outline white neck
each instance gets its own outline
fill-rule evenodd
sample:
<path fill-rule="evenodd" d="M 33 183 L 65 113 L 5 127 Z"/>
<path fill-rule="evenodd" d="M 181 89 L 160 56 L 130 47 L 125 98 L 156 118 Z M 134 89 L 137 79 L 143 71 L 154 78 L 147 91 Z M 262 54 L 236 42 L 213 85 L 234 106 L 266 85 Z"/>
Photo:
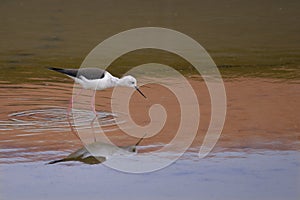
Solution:
<path fill-rule="evenodd" d="M 110 74 L 109 74 L 110 76 L 109 81 L 110 79 L 110 83 L 106 86 L 109 87 L 124 86 L 128 86 L 127 82 L 128 82 L 126 78 L 126 76 L 121 78 L 119 78 L 115 77 Z"/>
<path fill-rule="evenodd" d="M 125 77 L 119 78 L 114 77 L 117 79 L 116 86 L 126 86 L 125 82 L 124 81 L 126 80 L 122 79 Z"/>

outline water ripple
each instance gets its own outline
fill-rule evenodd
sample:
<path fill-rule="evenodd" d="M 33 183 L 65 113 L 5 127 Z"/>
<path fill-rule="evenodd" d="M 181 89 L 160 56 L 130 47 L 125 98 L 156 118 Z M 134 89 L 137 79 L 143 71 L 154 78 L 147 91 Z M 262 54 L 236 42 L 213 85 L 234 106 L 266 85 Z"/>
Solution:
<path fill-rule="evenodd" d="M 0 121 L 0 130 L 21 130 L 25 132 L 35 133 L 39 132 L 48 131 L 57 132 L 66 131 L 70 130 L 70 120 L 76 120 L 76 125 L 80 126 L 77 128 L 89 128 L 92 120 L 94 120 L 95 116 L 94 112 L 83 110 L 73 110 L 73 116 L 68 118 L 67 114 L 67 110 L 65 108 L 57 107 L 48 107 L 48 108 L 28 110 L 12 113 L 8 115 L 9 119 L 8 120 Z M 121 123 L 125 123 L 126 121 L 116 122 L 116 118 L 121 114 L 115 114 L 108 112 L 97 112 L 98 121 L 102 128 L 112 127 Z M 23 135 L 28 137 L 28 133 Z"/>

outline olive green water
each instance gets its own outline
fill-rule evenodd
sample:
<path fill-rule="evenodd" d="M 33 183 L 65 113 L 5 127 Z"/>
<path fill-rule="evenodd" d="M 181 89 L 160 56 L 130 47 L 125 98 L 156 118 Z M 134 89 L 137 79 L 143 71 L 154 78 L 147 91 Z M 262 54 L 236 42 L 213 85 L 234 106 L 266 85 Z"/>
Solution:
<path fill-rule="evenodd" d="M 298 1 L 205 1 L 139 1 L 135 0 L 127 1 L 90 1 L 85 3 L 77 0 L 73 1 L 1 1 L 0 6 L 1 19 L 0 44 L 0 67 L 4 69 L 15 69 L 24 74 L 32 73 L 34 77 L 47 78 L 43 66 L 78 67 L 86 56 L 98 43 L 115 34 L 133 28 L 150 26 L 170 28 L 181 32 L 198 41 L 210 54 L 220 69 L 224 77 L 243 76 L 277 77 L 288 79 L 299 79 L 300 49 L 300 40 L 299 36 L 300 26 L 298 21 L 300 17 L 299 10 L 300 6 Z M 193 73 L 186 63 L 181 59 L 165 52 L 150 50 L 141 50 L 120 58 L 111 65 L 124 67 L 113 68 L 116 75 L 123 73 L 124 69 L 146 62 L 156 62 L 168 64 L 177 68 L 181 68 L 187 74 Z M 24 81 L 27 76 L 15 78 L 14 70 L 10 70 L 0 75 L 1 81 Z"/>

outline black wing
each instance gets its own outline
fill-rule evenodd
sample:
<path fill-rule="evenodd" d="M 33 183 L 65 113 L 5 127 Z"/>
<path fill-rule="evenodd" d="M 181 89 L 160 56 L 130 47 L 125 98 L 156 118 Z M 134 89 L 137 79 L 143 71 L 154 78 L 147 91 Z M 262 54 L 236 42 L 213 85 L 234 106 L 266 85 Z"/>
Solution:
<path fill-rule="evenodd" d="M 68 76 L 77 77 L 83 76 L 84 77 L 87 79 L 91 80 L 96 79 L 100 79 L 104 78 L 105 74 L 105 70 L 104 70 L 97 68 L 89 68 L 71 69 L 66 69 L 58 68 L 50 67 L 52 68 L 48 68 L 48 69 L 62 73 L 68 75 Z"/>

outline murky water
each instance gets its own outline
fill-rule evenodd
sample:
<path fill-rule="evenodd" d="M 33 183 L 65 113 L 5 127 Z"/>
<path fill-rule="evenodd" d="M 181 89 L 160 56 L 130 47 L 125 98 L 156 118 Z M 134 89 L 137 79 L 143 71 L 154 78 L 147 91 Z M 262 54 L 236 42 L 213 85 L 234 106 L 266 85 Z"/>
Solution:
<path fill-rule="evenodd" d="M 128 3 L 117 1 L 100 1 L 83 4 L 79 0 L 71 3 L 36 1 L 3 1 L 0 5 L 1 20 L 0 67 L 0 197 L 4 199 L 80 199 L 87 198 L 110 199 L 270 199 L 299 199 L 300 177 L 300 140 L 299 115 L 300 111 L 299 58 L 299 1 L 248 2 L 220 1 L 216 3 L 193 1 L 188 3 L 163 1 L 142 2 L 133 0 Z M 190 76 L 193 72 L 186 61 L 166 52 L 150 50 L 132 52 L 116 60 L 109 68 L 114 75 L 120 75 L 130 67 L 149 62 L 160 62 L 182 70 L 197 93 L 201 114 L 200 126 L 193 144 L 182 157 L 170 166 L 156 172 L 141 174 L 128 174 L 117 171 L 103 165 L 72 161 L 50 165 L 45 165 L 51 161 L 64 158 L 69 154 L 81 148 L 82 144 L 74 130 L 73 118 L 79 123 L 79 129 L 88 130 L 88 134 L 84 136 L 84 142 L 91 143 L 99 140 L 97 127 L 93 127 L 94 113 L 89 110 L 74 110 L 74 115 L 70 117 L 67 108 L 72 94 L 73 82 L 66 77 L 47 70 L 46 66 L 77 68 L 89 51 L 106 38 L 121 31 L 142 26 L 161 26 L 181 31 L 199 41 L 210 53 L 224 76 L 228 102 L 226 122 L 220 139 L 211 153 L 203 159 L 198 158 L 198 153 L 208 126 L 211 112 L 209 95 L 205 84 L 196 76 Z M 148 98 L 146 102 L 137 94 L 133 95 L 130 109 L 132 117 L 136 123 L 142 126 L 150 122 L 148 111 L 152 104 L 160 104 L 165 107 L 169 117 L 163 129 L 156 136 L 144 139 L 138 146 L 138 155 L 160 149 L 174 137 L 180 121 L 178 102 L 172 93 L 165 88 L 155 84 L 151 84 L 141 88 Z M 118 120 L 128 113 L 112 113 L 110 104 L 112 89 L 98 92 L 96 98 L 97 120 L 112 142 L 121 147 L 127 147 L 135 144 L 137 139 L 127 135 L 117 127 L 119 122 L 126 127 L 127 121 Z M 166 155 L 159 155 L 161 159 L 172 157 L 177 152 L 170 152 Z M 138 163 L 135 155 L 121 159 L 131 159 Z"/>

